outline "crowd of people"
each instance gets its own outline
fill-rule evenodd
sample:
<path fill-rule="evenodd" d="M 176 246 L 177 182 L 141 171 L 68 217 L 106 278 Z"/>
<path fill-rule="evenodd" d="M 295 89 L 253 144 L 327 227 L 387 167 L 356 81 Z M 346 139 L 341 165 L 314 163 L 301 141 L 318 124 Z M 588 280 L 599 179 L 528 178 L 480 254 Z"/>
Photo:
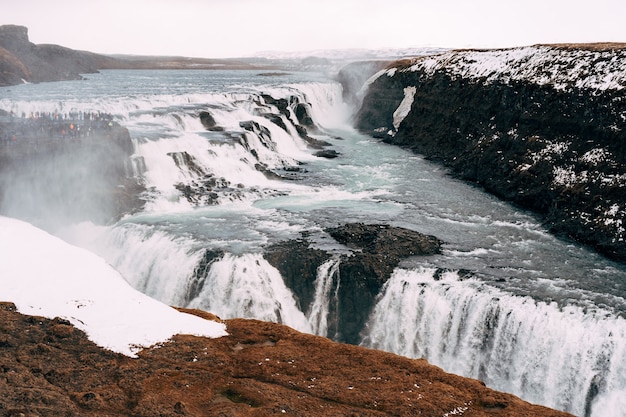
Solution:
<path fill-rule="evenodd" d="M 29 141 L 78 139 L 90 136 L 94 131 L 109 130 L 113 127 L 113 117 L 110 113 L 73 111 L 68 113 L 50 112 L 31 112 L 30 114 L 22 113 L 21 116 L 10 113 L 5 113 L 0 118 L 0 143 L 6 145 L 17 142 Z"/>

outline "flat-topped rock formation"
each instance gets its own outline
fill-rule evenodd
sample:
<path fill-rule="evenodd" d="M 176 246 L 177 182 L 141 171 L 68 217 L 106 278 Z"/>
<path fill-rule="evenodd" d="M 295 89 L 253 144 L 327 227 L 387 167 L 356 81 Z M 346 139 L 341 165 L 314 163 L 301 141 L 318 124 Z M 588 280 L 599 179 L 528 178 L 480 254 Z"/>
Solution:
<path fill-rule="evenodd" d="M 31 42 L 28 37 L 28 30 L 25 26 L 11 25 L 0 26 L 0 87 L 21 84 L 26 82 L 37 83 L 42 82 L 83 79 L 82 74 L 94 73 L 104 69 L 253 69 L 257 67 L 249 63 L 233 59 L 219 59 L 155 56 L 134 56 L 124 55 L 108 56 L 85 51 L 79 51 L 57 45 L 43 44 L 38 45 Z"/>

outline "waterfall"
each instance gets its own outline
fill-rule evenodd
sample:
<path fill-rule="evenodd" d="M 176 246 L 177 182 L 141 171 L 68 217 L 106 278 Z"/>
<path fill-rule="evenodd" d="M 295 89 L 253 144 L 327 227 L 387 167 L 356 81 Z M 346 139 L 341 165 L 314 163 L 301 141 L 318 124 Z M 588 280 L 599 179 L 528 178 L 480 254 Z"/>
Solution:
<path fill-rule="evenodd" d="M 510 295 L 472 279 L 461 280 L 456 273 L 447 273 L 437 277 L 432 269 L 404 270 L 399 268 L 384 286 L 366 329 L 363 345 L 417 358 L 424 357 L 431 363 L 453 373 L 482 380 L 489 386 L 517 395 L 528 401 L 567 411 L 577 415 L 608 416 L 626 409 L 626 320 L 601 311 L 588 311 L 576 306 L 559 307 L 554 303 L 537 302 L 529 298 Z"/>
<path fill-rule="evenodd" d="M 188 301 L 187 297 L 195 269 L 200 262 L 204 253 L 195 241 L 181 237 L 175 237 L 165 231 L 157 229 L 148 225 L 125 223 L 112 227 L 97 226 L 90 223 L 81 223 L 65 230 L 61 237 L 72 244 L 88 249 L 102 257 L 119 271 L 128 283 L 136 289 L 166 304 L 176 306 L 184 306 Z"/>
<path fill-rule="evenodd" d="M 315 288 L 314 300 L 307 315 L 308 321 L 314 334 L 333 338 L 334 335 L 329 335 L 329 326 L 328 322 L 332 309 L 335 314 L 337 312 L 338 296 L 338 292 L 340 283 L 339 276 L 339 270 L 340 260 L 338 259 L 330 259 L 318 267 Z M 334 294 L 331 293 L 334 287 Z"/>
<path fill-rule="evenodd" d="M 311 333 L 311 327 L 303 313 L 298 308 L 292 292 L 287 288 L 278 270 L 272 266 L 259 254 L 246 254 L 239 256 L 226 254 L 223 258 L 214 262 L 209 269 L 202 288 L 198 296 L 189 303 L 188 307 L 210 311 L 225 319 L 230 318 L 252 318 L 265 321 L 282 323 L 301 331 Z"/>

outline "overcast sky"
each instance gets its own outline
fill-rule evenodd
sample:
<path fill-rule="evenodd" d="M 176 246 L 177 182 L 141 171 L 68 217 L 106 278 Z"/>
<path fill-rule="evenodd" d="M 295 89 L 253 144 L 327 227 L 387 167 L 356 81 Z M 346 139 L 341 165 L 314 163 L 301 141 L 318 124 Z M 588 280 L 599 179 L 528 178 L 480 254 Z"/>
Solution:
<path fill-rule="evenodd" d="M 30 41 L 38 44 L 49 43 L 101 53 L 177 55 L 200 57 L 227 57 L 248 56 L 260 51 L 303 51 L 346 48 L 395 48 L 428 46 L 449 47 L 497 47 L 520 46 L 538 43 L 615 41 L 626 42 L 626 0 L 620 0 L 387 0 L 105 0 L 97 2 L 82 0 L 0 0 L 0 24 L 16 24 L 29 27 Z"/>

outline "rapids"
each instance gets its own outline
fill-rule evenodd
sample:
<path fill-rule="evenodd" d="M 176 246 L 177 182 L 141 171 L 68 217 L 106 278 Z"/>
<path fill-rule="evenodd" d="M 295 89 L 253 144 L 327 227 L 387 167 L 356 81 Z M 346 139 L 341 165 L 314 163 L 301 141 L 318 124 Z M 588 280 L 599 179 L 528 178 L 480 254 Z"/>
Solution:
<path fill-rule="evenodd" d="M 422 357 L 450 372 L 481 379 L 492 388 L 513 393 L 529 401 L 577 414 L 596 416 L 626 416 L 626 268 L 579 246 L 553 238 L 534 217 L 447 175 L 445 170 L 409 152 L 359 134 L 349 126 L 353 110 L 343 103 L 341 86 L 322 74 L 294 73 L 269 77 L 254 71 L 104 71 L 84 81 L 26 85 L 0 89 L 0 108 L 17 114 L 38 111 L 104 111 L 130 130 L 134 144 L 133 171 L 147 186 L 145 210 L 113 224 L 74 223 L 54 225 L 54 233 L 107 259 L 135 288 L 170 305 L 203 308 L 224 318 L 247 317 L 284 323 L 302 331 L 326 335 L 336 302 L 332 289 L 341 284 L 336 260 L 319 266 L 314 301 L 309 311 L 301 311 L 278 271 L 262 258 L 265 244 L 296 238 L 305 230 L 318 238 L 320 247 L 334 247 L 322 230 L 349 221 L 386 223 L 437 236 L 445 242 L 442 255 L 406 260 L 385 285 L 363 333 L 362 345 L 413 357 Z M 306 102 L 315 125 L 307 128 L 310 137 L 328 142 L 340 155 L 334 159 L 319 158 L 297 131 L 296 104 Z M 207 132 L 198 117 L 200 111 L 209 111 L 221 129 Z M 186 198 L 180 189 L 203 190 L 209 180 L 214 194 L 209 201 L 199 192 Z M 207 250 L 223 254 L 203 271 L 199 266 Z M 288 101 L 288 110 L 281 112 L 268 97 Z M 5 201 L 1 213 L 21 211 Z M 270 120 L 267 114 L 279 117 L 285 129 Z M 13 184 L 25 191 L 33 184 Z"/>

